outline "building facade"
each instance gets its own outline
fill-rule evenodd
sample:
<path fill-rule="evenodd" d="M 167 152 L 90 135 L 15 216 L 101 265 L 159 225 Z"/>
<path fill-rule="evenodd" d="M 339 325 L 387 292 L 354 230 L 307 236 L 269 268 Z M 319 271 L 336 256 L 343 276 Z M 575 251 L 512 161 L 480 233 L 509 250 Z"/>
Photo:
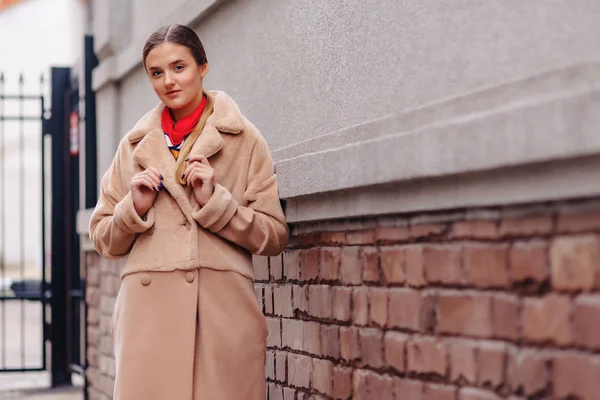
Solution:
<path fill-rule="evenodd" d="M 161 24 L 180 23 L 194 27 L 205 45 L 211 69 L 204 86 L 228 92 L 266 137 L 275 161 L 280 188 L 293 238 L 283 256 L 255 259 L 257 297 L 270 326 L 266 371 L 269 399 L 476 399 L 567 398 L 595 399 L 600 388 L 600 342 L 597 325 L 600 315 L 600 134 L 600 3 L 594 0 L 478 1 L 333 1 L 181 0 L 173 1 L 109 0 L 92 4 L 95 45 L 100 64 L 94 72 L 98 127 L 98 181 L 109 166 L 120 139 L 157 101 L 141 64 L 141 49 L 148 35 Z M 122 262 L 102 260 L 85 239 L 91 210 L 81 210 L 79 226 L 87 264 L 89 391 L 92 399 L 109 399 L 114 381 L 114 363 L 110 325 Z"/>

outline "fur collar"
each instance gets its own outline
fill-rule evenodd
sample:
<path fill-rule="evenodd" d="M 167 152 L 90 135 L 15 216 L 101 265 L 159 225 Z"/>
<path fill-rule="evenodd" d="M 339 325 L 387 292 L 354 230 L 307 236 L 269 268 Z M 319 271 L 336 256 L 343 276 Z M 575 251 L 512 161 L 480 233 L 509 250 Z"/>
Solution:
<path fill-rule="evenodd" d="M 207 94 L 214 100 L 214 109 L 213 113 L 208 119 L 206 124 L 212 126 L 221 132 L 236 134 L 240 133 L 244 127 L 244 123 L 243 118 L 238 106 L 233 99 L 224 92 L 216 91 L 207 91 Z M 164 107 L 164 103 L 160 102 L 157 106 L 141 118 L 127 135 L 128 140 L 132 143 L 139 142 L 146 134 L 155 129 L 160 129 L 162 132 L 161 119 L 161 114 Z"/>

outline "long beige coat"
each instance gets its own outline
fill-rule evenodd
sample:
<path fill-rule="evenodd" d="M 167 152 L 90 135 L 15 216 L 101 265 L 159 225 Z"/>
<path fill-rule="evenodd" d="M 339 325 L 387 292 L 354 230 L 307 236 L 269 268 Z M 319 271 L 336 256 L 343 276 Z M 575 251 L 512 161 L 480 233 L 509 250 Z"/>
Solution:
<path fill-rule="evenodd" d="M 288 242 L 288 230 L 278 196 L 278 188 L 272 160 L 266 143 L 256 128 L 242 116 L 235 102 L 223 92 L 208 92 L 214 100 L 214 111 L 191 151 L 191 155 L 206 155 L 215 171 L 215 192 L 205 206 L 200 208 L 191 191 L 178 183 L 174 175 L 176 161 L 166 145 L 160 119 L 164 105 L 160 104 L 141 119 L 120 143 L 113 163 L 102 179 L 100 197 L 90 222 L 90 237 L 99 253 L 108 258 L 128 257 L 122 273 L 122 284 L 113 315 L 116 367 L 115 400 L 224 400 L 235 399 L 264 400 L 264 361 L 266 346 L 266 323 L 254 296 L 251 254 L 278 255 Z M 141 218 L 134 209 L 130 189 L 131 176 L 149 167 L 155 167 L 162 173 L 165 189 L 158 193 L 154 206 Z"/>

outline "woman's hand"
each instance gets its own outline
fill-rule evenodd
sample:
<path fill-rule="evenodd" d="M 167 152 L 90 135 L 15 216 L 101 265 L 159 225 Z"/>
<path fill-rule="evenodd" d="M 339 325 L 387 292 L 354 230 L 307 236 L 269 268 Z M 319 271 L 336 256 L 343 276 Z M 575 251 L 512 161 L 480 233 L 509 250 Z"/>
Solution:
<path fill-rule="evenodd" d="M 131 181 L 131 191 L 135 210 L 140 217 L 146 214 L 155 202 L 158 192 L 165 187 L 161 181 L 163 178 L 159 171 L 151 167 L 143 171 L 134 175 Z"/>
<path fill-rule="evenodd" d="M 192 185 L 193 190 L 196 201 L 202 206 L 206 204 L 212 195 L 215 183 L 215 174 L 213 169 L 205 156 L 194 156 L 187 159 L 188 166 L 182 178 L 186 180 L 187 185 Z"/>

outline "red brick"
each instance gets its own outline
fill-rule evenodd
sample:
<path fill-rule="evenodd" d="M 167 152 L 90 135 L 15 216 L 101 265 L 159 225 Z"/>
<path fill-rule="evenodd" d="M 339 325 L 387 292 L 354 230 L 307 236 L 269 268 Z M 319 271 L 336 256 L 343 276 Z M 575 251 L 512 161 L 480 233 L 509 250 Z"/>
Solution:
<path fill-rule="evenodd" d="M 282 319 L 282 347 L 288 347 L 294 350 L 300 351 L 304 351 L 304 336 L 305 330 L 304 325 L 304 321 L 299 320 L 287 319 Z"/>
<path fill-rule="evenodd" d="M 306 356 L 294 354 L 288 354 L 288 370 L 287 383 L 293 386 L 309 389 L 312 373 L 312 359 Z"/>
<path fill-rule="evenodd" d="M 528 350 L 518 349 L 510 355 L 507 371 L 509 384 L 512 391 L 522 393 L 528 396 L 533 395 L 547 387 L 549 380 L 549 370 L 547 366 L 548 360 L 536 350 Z"/>
<path fill-rule="evenodd" d="M 402 284 L 406 281 L 405 268 L 405 252 L 399 248 L 395 247 L 389 247 L 387 248 L 381 248 L 380 253 L 380 259 L 382 272 L 384 283 L 391 284 Z"/>
<path fill-rule="evenodd" d="M 273 286 L 270 284 L 266 284 L 264 287 L 264 296 L 265 314 L 273 314 L 274 310 L 273 297 Z"/>
<path fill-rule="evenodd" d="M 304 331 L 304 351 L 314 355 L 321 355 L 321 326 L 318 322 L 312 321 L 303 321 Z"/>
<path fill-rule="evenodd" d="M 596 295 L 588 295 L 586 296 L 579 296 L 574 302 L 574 316 L 573 321 L 574 343 L 579 346 L 597 350 L 600 349 L 600 296 Z"/>
<path fill-rule="evenodd" d="M 266 317 L 267 324 L 269 332 L 269 335 L 267 339 L 267 346 L 272 347 L 276 347 L 278 348 L 282 346 L 281 337 L 281 319 L 277 318 Z"/>
<path fill-rule="evenodd" d="M 388 324 L 389 326 L 403 329 L 409 329 L 415 331 L 420 331 L 422 326 L 422 319 L 423 315 L 422 308 L 422 297 L 420 292 L 413 289 L 403 288 L 401 289 L 393 289 L 389 290 L 389 309 Z"/>
<path fill-rule="evenodd" d="M 505 344 L 495 343 L 484 343 L 479 343 L 477 354 L 477 377 L 478 385 L 495 389 L 501 386 L 505 380 L 504 374 L 506 362 L 506 356 L 507 350 Z"/>
<path fill-rule="evenodd" d="M 353 376 L 353 395 L 352 400 L 370 400 L 368 389 L 368 371 L 364 370 L 355 370 Z"/>
<path fill-rule="evenodd" d="M 269 281 L 269 257 L 263 256 L 253 256 L 252 258 L 255 274 L 255 280 L 260 281 Z"/>
<path fill-rule="evenodd" d="M 499 396 L 492 392 L 480 389 L 470 388 L 461 388 L 459 392 L 459 400 L 503 400 Z"/>
<path fill-rule="evenodd" d="M 347 287 L 333 287 L 332 290 L 333 302 L 332 317 L 337 320 L 346 322 L 350 320 L 352 311 L 351 306 L 352 293 L 352 289 Z"/>
<path fill-rule="evenodd" d="M 577 396 L 583 400 L 594 400 L 598 398 L 598 382 L 600 382 L 600 357 L 569 352 L 557 354 L 553 360 L 552 376 L 553 394 L 555 398 L 565 398 L 569 396 L 575 397 Z"/>
<path fill-rule="evenodd" d="M 379 288 L 372 288 L 369 290 L 370 304 L 370 318 L 372 322 L 376 325 L 380 327 L 384 327 L 387 325 L 388 311 L 388 293 L 387 289 Z"/>
<path fill-rule="evenodd" d="M 290 317 L 294 316 L 293 306 L 292 301 L 292 285 L 284 285 L 280 286 L 273 286 L 274 296 L 274 313 L 279 316 Z"/>
<path fill-rule="evenodd" d="M 363 326 L 368 324 L 369 311 L 368 308 L 368 288 L 364 287 L 358 287 L 353 289 L 353 320 L 354 324 Z"/>
<path fill-rule="evenodd" d="M 383 332 L 374 328 L 363 328 L 359 330 L 359 340 L 363 363 L 374 368 L 379 368 L 383 366 Z"/>
<path fill-rule="evenodd" d="M 397 332 L 389 331 L 385 333 L 384 342 L 385 364 L 399 372 L 405 372 L 405 349 L 408 336 Z"/>
<path fill-rule="evenodd" d="M 332 393 L 333 367 L 333 364 L 327 360 L 317 359 L 313 359 L 313 388 L 319 392 L 325 395 L 330 396 Z"/>
<path fill-rule="evenodd" d="M 425 274 L 427 281 L 431 283 L 448 284 L 459 284 L 463 282 L 462 263 L 462 250 L 460 246 L 452 245 L 443 245 L 441 246 L 426 246 L 423 251 L 424 264 L 425 268 Z"/>
<path fill-rule="evenodd" d="M 482 220 L 471 220 L 467 221 L 457 221 L 451 226 L 450 237 L 454 239 L 463 239 L 467 238 L 472 239 L 493 239 L 498 237 L 498 227 L 496 221 Z"/>
<path fill-rule="evenodd" d="M 517 340 L 519 336 L 519 297 L 512 295 L 506 295 L 501 294 L 492 296 L 492 313 L 493 335 L 494 337 L 511 340 Z"/>
<path fill-rule="evenodd" d="M 476 361 L 476 345 L 473 341 L 460 340 L 448 342 L 450 369 L 450 378 L 452 382 L 474 384 L 476 381 L 476 374 L 477 370 Z"/>
<path fill-rule="evenodd" d="M 344 360 L 351 361 L 359 359 L 361 355 L 358 337 L 358 328 L 354 327 L 340 327 L 340 338 L 341 356 Z"/>
<path fill-rule="evenodd" d="M 518 242 L 513 245 L 510 252 L 510 269 L 512 282 L 525 282 L 532 281 L 537 283 L 546 281 L 548 278 L 548 270 L 547 243 L 542 241 L 534 241 L 530 242 Z"/>
<path fill-rule="evenodd" d="M 274 383 L 268 383 L 268 390 L 269 396 L 268 394 L 270 400 L 283 400 L 283 388 L 281 385 Z"/>
<path fill-rule="evenodd" d="M 456 400 L 456 387 L 445 386 L 434 384 L 426 384 L 424 388 L 423 399 L 426 400 Z"/>
<path fill-rule="evenodd" d="M 295 396 L 296 392 L 293 388 L 284 387 L 283 390 L 283 399 L 286 400 L 295 400 Z"/>
<path fill-rule="evenodd" d="M 86 302 L 89 308 L 99 308 L 100 306 L 101 297 L 101 293 L 99 289 L 95 288 L 88 288 L 86 292 Z"/>
<path fill-rule="evenodd" d="M 259 283 L 255 283 L 254 285 L 255 295 L 256 298 L 260 309 L 262 313 L 265 313 L 264 302 L 264 285 Z"/>
<path fill-rule="evenodd" d="M 309 306 L 309 311 L 310 315 L 321 318 L 331 318 L 332 312 L 332 304 L 331 287 L 326 285 L 310 285 L 309 288 L 309 294 L 308 298 Z"/>
<path fill-rule="evenodd" d="M 283 256 L 283 272 L 286 279 L 291 280 L 300 280 L 300 251 L 296 250 L 288 250 L 290 249 L 284 251 Z"/>
<path fill-rule="evenodd" d="M 410 286 L 421 287 L 426 284 L 424 272 L 424 268 L 423 249 L 421 245 L 410 245 L 404 247 L 405 255 L 405 261 L 406 281 Z"/>
<path fill-rule="evenodd" d="M 340 231 L 338 232 L 321 232 L 319 235 L 319 242 L 324 245 L 343 245 L 347 244 L 346 231 Z"/>
<path fill-rule="evenodd" d="M 394 378 L 394 388 L 395 398 L 398 400 L 405 400 L 403 399 L 412 400 L 423 400 L 423 395 L 424 387 L 423 382 L 415 380 L 411 380 L 402 378 Z"/>
<path fill-rule="evenodd" d="M 339 273 L 341 261 L 341 254 L 342 250 L 339 248 L 322 248 L 320 254 L 321 257 L 320 262 L 319 278 L 323 280 L 337 280 L 339 276 Z"/>
<path fill-rule="evenodd" d="M 445 376 L 447 368 L 447 350 L 445 344 L 436 339 L 430 338 L 415 338 L 407 343 L 407 363 L 408 371 L 418 373 L 430 374 L 429 373 Z"/>
<path fill-rule="evenodd" d="M 334 366 L 333 373 L 333 391 L 332 395 L 334 399 L 338 399 L 345 400 L 349 399 L 352 394 L 352 369 L 340 366 Z"/>
<path fill-rule="evenodd" d="M 508 287 L 508 281 L 507 271 L 508 265 L 508 247 L 504 245 L 467 245 L 465 248 L 465 267 L 467 282 L 474 286 L 483 288 L 494 287 Z"/>
<path fill-rule="evenodd" d="M 359 247 L 345 247 L 342 251 L 341 259 L 340 274 L 340 279 L 342 283 L 349 284 L 353 284 L 357 285 L 362 283 L 362 275 L 361 262 L 359 254 Z"/>
<path fill-rule="evenodd" d="M 555 294 L 551 294 L 541 298 L 531 298 L 525 299 L 521 318 L 522 332 L 524 339 L 529 342 L 541 343 L 551 341 L 559 345 L 568 345 L 571 341 L 569 310 L 570 306 L 570 302 L 569 298 Z"/>
<path fill-rule="evenodd" d="M 369 372 L 368 377 L 368 384 L 370 399 L 385 400 L 394 400 L 394 384 L 392 379 L 390 376 L 382 375 L 373 372 Z"/>
<path fill-rule="evenodd" d="M 596 285 L 598 277 L 598 265 L 600 265 L 600 255 L 598 239 L 592 235 L 584 235 L 580 236 L 560 237 L 552 241 L 550 250 L 551 272 L 552 284 L 554 288 L 565 291 L 592 290 Z"/>
<path fill-rule="evenodd" d="M 510 218 L 501 219 L 499 230 L 500 235 L 505 236 L 530 236 L 543 235 L 551 233 L 553 228 L 552 215 L 548 214 L 549 215 L 540 215 L 528 217 Z"/>
<path fill-rule="evenodd" d="M 283 276 L 283 259 L 282 255 L 280 255 L 276 256 L 270 257 L 270 279 L 275 280 L 281 280 Z"/>
<path fill-rule="evenodd" d="M 303 286 L 293 285 L 292 291 L 293 299 L 293 306 L 294 310 L 297 310 L 301 312 L 308 312 L 309 308 L 308 303 L 308 286 Z"/>
<path fill-rule="evenodd" d="M 313 246 L 318 243 L 319 243 L 319 234 L 317 233 L 312 233 L 308 234 L 303 234 L 296 236 L 292 236 L 292 239 L 290 245 L 293 246 L 297 246 L 306 247 Z"/>
<path fill-rule="evenodd" d="M 335 325 L 321 325 L 321 347 L 322 345 L 321 354 L 325 357 L 330 357 L 336 359 L 340 358 L 340 341 L 339 326 Z"/>
<path fill-rule="evenodd" d="M 380 283 L 379 264 L 379 255 L 377 249 L 373 247 L 367 247 L 360 250 L 362 269 L 362 278 L 363 282 Z"/>
<path fill-rule="evenodd" d="M 274 380 L 275 378 L 275 355 L 273 351 L 268 350 L 266 353 L 265 370 L 265 376 L 269 379 Z"/>
<path fill-rule="evenodd" d="M 563 212 L 558 215 L 557 224 L 557 231 L 563 233 L 574 233 L 594 231 L 600 229 L 600 210 L 579 210 L 574 212 Z"/>
<path fill-rule="evenodd" d="M 275 352 L 275 376 L 278 381 L 284 382 L 286 381 L 287 365 L 287 352 Z"/>
<path fill-rule="evenodd" d="M 309 281 L 314 280 L 318 278 L 319 268 L 320 248 L 312 248 L 310 249 L 301 251 L 300 256 L 300 276 L 303 281 Z"/>
<path fill-rule="evenodd" d="M 381 226 L 376 228 L 375 232 L 376 238 L 377 243 L 392 243 L 406 241 L 410 238 L 410 232 L 408 227 L 389 227 Z"/>
<path fill-rule="evenodd" d="M 363 230 L 359 231 L 347 232 L 346 237 L 347 243 L 351 245 L 366 245 L 375 243 L 375 232 L 374 228 L 369 230 Z"/>
<path fill-rule="evenodd" d="M 484 295 L 474 294 L 442 293 L 438 299 L 438 317 L 439 331 L 443 333 L 460 334 L 482 337 L 488 337 L 492 335 L 491 297 Z"/>
<path fill-rule="evenodd" d="M 421 224 L 417 225 L 410 226 L 410 232 L 411 238 L 415 239 L 419 239 L 429 237 L 439 236 L 446 231 L 446 226 L 442 224 Z"/>

